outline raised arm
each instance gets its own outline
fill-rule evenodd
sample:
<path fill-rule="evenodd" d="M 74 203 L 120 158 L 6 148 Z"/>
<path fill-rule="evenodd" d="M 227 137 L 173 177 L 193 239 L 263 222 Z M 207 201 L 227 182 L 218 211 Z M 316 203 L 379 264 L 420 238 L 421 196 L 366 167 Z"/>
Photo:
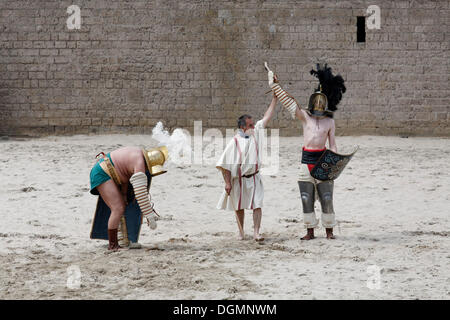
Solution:
<path fill-rule="evenodd" d="M 263 124 L 264 128 L 265 127 L 272 117 L 274 113 L 276 105 L 278 100 L 275 94 L 274 93 L 273 98 L 267 110 L 264 115 L 263 120 L 262 118 Z"/>
<path fill-rule="evenodd" d="M 279 85 L 277 77 L 273 73 L 268 67 L 266 63 L 265 66 L 268 71 L 268 75 L 269 85 L 274 93 L 280 101 L 285 109 L 289 111 L 293 119 L 297 118 L 303 121 L 306 119 L 298 104 L 295 99 L 291 96 Z"/>

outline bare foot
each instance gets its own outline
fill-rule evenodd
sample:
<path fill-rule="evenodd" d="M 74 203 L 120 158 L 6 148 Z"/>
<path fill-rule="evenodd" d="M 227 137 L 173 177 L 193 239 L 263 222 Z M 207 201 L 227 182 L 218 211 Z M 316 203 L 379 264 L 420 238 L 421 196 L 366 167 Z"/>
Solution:
<path fill-rule="evenodd" d="M 303 237 L 302 236 L 301 240 L 311 240 L 315 238 L 314 233 L 314 229 L 312 228 L 308 228 L 307 230 L 307 234 Z"/>
<path fill-rule="evenodd" d="M 264 238 L 260 235 L 262 234 L 255 234 L 254 236 L 254 240 L 258 242 L 264 241 Z"/>
<path fill-rule="evenodd" d="M 326 228 L 326 235 L 327 239 L 336 239 L 334 235 L 333 234 L 333 228 Z"/>

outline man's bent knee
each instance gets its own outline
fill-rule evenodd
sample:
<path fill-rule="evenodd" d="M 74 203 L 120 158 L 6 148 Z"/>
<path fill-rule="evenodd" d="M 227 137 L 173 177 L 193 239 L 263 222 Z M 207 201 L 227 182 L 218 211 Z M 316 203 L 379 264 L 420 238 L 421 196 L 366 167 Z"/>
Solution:
<path fill-rule="evenodd" d="M 124 214 L 125 210 L 125 208 L 126 208 L 124 204 L 120 204 L 112 206 L 111 211 L 112 214 L 120 215 L 120 216 Z"/>

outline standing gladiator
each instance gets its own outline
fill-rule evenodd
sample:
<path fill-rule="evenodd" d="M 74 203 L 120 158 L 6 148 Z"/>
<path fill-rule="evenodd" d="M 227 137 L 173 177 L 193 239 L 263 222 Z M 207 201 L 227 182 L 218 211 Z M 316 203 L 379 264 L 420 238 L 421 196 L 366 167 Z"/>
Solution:
<path fill-rule="evenodd" d="M 269 84 L 274 94 L 278 97 L 284 108 L 290 112 L 293 118 L 297 118 L 302 122 L 304 143 L 298 183 L 303 207 L 303 219 L 307 233 L 301 240 L 309 240 L 314 239 L 314 230 L 318 225 L 319 221 L 316 217 L 314 207 L 315 199 L 319 199 L 321 204 L 322 212 L 321 218 L 323 226 L 326 230 L 327 239 L 334 239 L 333 228 L 336 224 L 335 213 L 333 207 L 333 180 L 324 181 L 318 180 L 311 176 L 310 172 L 326 149 L 327 139 L 330 151 L 337 152 L 335 137 L 335 122 L 333 118 L 333 112 L 337 110 L 337 106 L 346 90 L 342 76 L 333 76 L 331 68 L 326 65 L 317 64 L 317 70 L 311 70 L 311 74 L 319 79 L 320 84 L 310 98 L 307 110 L 301 109 L 296 101 L 279 85 L 277 77 L 267 67 Z"/>

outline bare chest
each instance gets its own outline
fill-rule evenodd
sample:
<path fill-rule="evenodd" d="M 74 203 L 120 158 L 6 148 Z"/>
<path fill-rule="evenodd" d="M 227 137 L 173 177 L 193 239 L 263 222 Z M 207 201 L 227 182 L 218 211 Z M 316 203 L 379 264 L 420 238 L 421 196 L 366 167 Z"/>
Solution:
<path fill-rule="evenodd" d="M 323 118 L 309 117 L 306 122 L 306 123 L 304 127 L 304 135 L 313 136 L 327 136 L 331 128 L 332 122 L 331 124 L 331 119 L 327 118 Z"/>

